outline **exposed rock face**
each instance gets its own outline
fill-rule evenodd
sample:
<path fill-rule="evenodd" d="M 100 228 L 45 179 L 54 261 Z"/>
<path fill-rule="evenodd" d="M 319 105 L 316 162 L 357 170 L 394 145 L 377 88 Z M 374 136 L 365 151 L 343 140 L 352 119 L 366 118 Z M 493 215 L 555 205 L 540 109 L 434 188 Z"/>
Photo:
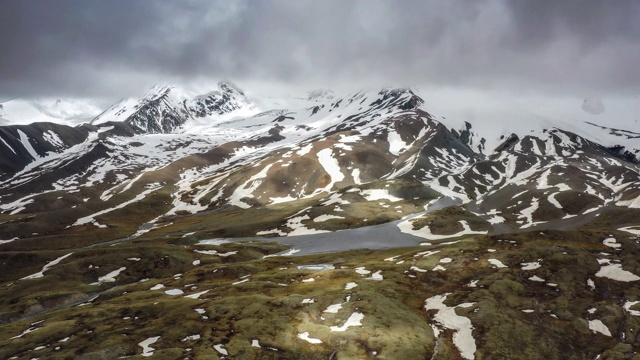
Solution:
<path fill-rule="evenodd" d="M 59 153 L 86 140 L 88 133 L 92 127 L 87 125 L 75 128 L 51 123 L 36 123 L 29 125 L 13 125 L 0 127 L 0 152 L 2 156 L 0 159 L 0 172 L 5 175 L 14 173 L 20 170 L 30 163 L 37 161 L 50 152 Z"/>
<path fill-rule="evenodd" d="M 158 86 L 151 88 L 145 96 L 138 100 L 128 100 L 119 102 L 101 114 L 93 120 L 91 124 L 99 124 L 107 122 L 124 122 L 133 127 L 137 133 L 144 134 L 175 133 L 181 131 L 186 121 L 192 118 L 202 118 L 214 115 L 224 115 L 250 105 L 249 101 L 243 92 L 230 83 L 220 82 L 218 86 L 218 90 L 192 98 L 188 98 L 175 94 L 175 88 L 171 86 Z"/>

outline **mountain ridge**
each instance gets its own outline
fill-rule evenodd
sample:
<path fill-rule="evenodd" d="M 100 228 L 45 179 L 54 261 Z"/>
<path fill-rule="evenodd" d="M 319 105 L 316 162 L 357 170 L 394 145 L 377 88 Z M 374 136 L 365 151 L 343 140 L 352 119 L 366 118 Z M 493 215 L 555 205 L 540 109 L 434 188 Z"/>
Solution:
<path fill-rule="evenodd" d="M 638 304 L 640 213 L 640 165 L 622 149 L 592 139 L 619 136 L 597 126 L 592 138 L 543 122 L 527 124 L 524 131 L 501 133 L 502 128 L 471 121 L 450 127 L 427 110 L 431 104 L 413 90 L 404 88 L 354 92 L 344 96 L 323 90 L 284 101 L 251 98 L 239 89 L 223 86 L 200 97 L 181 96 L 170 87 L 159 87 L 141 99 L 116 104 L 91 124 L 72 126 L 50 123 L 0 126 L 0 225 L 0 358 L 99 358 L 156 354 L 165 358 L 212 357 L 305 359 L 347 358 L 559 358 L 630 357 L 638 341 Z M 633 146 L 636 135 L 617 131 Z M 405 337 L 407 325 L 415 335 Z"/>
<path fill-rule="evenodd" d="M 326 91 L 312 92 L 299 109 L 258 111 L 241 89 L 220 82 L 218 90 L 194 98 L 183 97 L 178 102 L 172 86 L 155 86 L 133 107 L 119 103 L 99 116 L 90 124 L 67 129 L 60 125 L 34 125 L 31 134 L 14 127 L 2 128 L 0 147 L 15 154 L 4 161 L 0 194 L 7 202 L 21 204 L 16 194 L 10 192 L 37 184 L 40 191 L 101 187 L 135 181 L 146 173 L 158 173 L 167 168 L 176 168 L 178 177 L 171 175 L 167 184 L 178 184 L 178 191 L 171 190 L 174 208 L 165 214 L 177 214 L 180 208 L 205 210 L 228 205 L 243 208 L 303 200 L 344 188 L 380 180 L 412 179 L 445 196 L 476 206 L 493 197 L 502 198 L 500 189 L 508 185 L 523 186 L 553 169 L 567 166 L 575 172 L 573 176 L 587 182 L 590 195 L 602 201 L 611 198 L 610 203 L 637 207 L 639 194 L 633 189 L 640 181 L 636 159 L 620 148 L 614 150 L 561 129 L 543 129 L 541 134 L 510 135 L 494 150 L 484 149 L 484 138 L 478 139 L 473 125 L 467 121 L 460 131 L 448 128 L 423 109 L 424 100 L 410 89 L 404 88 L 357 92 L 343 98 Z M 595 174 L 588 166 L 610 169 L 612 179 L 604 182 L 588 180 Z M 75 134 L 70 141 L 59 141 L 52 127 Z M 585 191 L 584 183 L 561 186 L 566 190 Z M 199 113 L 204 121 L 189 129 L 188 122 Z M 252 106 L 251 116 L 227 116 Z M 203 193 L 196 184 L 213 181 Z M 22 207 L 4 205 L 5 212 L 15 212 Z M 67 170 L 75 167 L 85 172 L 73 174 Z M 622 180 L 627 187 L 611 185 Z M 72 147 L 79 147 L 80 152 L 68 151 Z M 534 180 L 546 184 L 546 177 Z M 626 171 L 625 178 L 615 178 Z M 38 179 L 51 179 L 49 184 Z M 227 180 L 218 180 L 223 173 Z"/>

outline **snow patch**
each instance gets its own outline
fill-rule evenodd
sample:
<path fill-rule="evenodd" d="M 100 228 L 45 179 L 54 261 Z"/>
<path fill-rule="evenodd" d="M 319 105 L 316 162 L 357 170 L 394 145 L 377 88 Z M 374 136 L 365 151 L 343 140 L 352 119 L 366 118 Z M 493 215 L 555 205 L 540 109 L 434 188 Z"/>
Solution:
<path fill-rule="evenodd" d="M 322 342 L 321 340 L 316 338 L 312 338 L 309 336 L 309 332 L 298 333 L 297 337 L 312 344 L 321 344 Z"/>
<path fill-rule="evenodd" d="M 333 332 L 342 332 L 346 331 L 349 327 L 358 326 L 362 326 L 361 322 L 365 315 L 359 312 L 353 312 L 342 326 L 331 326 L 330 329 Z"/>
<path fill-rule="evenodd" d="M 344 217 L 332 215 L 330 214 L 324 214 L 317 217 L 312 221 L 317 222 L 324 222 L 333 219 L 344 219 Z"/>
<path fill-rule="evenodd" d="M 21 278 L 21 280 L 24 280 L 41 278 L 44 276 L 44 272 L 56 265 L 69 256 L 73 254 L 74 253 L 69 253 L 51 261 L 44 265 L 41 271 L 37 273 Z"/>
<path fill-rule="evenodd" d="M 466 221 L 460 219 L 459 223 L 463 226 L 463 230 L 457 233 L 448 235 L 440 235 L 432 234 L 430 229 L 428 225 L 420 229 L 416 230 L 413 229 L 413 223 L 410 221 L 418 218 L 413 219 L 408 219 L 401 222 L 397 225 L 401 232 L 420 237 L 424 238 L 428 240 L 438 240 L 467 235 L 482 235 L 487 234 L 487 231 L 476 231 L 472 230 Z"/>
<path fill-rule="evenodd" d="M 602 243 L 606 246 L 616 249 L 622 248 L 620 247 L 622 246 L 619 242 L 618 244 L 615 238 L 608 238 L 604 240 L 603 241 Z"/>
<path fill-rule="evenodd" d="M 622 269 L 622 264 L 608 264 L 601 267 L 599 271 L 594 275 L 597 277 L 602 277 L 618 281 L 627 282 L 637 281 L 640 280 L 640 277 L 628 271 Z"/>
<path fill-rule="evenodd" d="M 346 284 L 344 290 L 350 290 L 358 286 L 357 285 L 355 282 L 350 282 Z"/>
<path fill-rule="evenodd" d="M 394 196 L 390 194 L 388 190 L 384 189 L 371 189 L 367 190 L 363 190 L 359 193 L 368 201 L 387 200 L 393 202 L 402 201 L 403 199 Z"/>
<path fill-rule="evenodd" d="M 507 268 L 507 266 L 503 264 L 500 260 L 493 258 L 489 259 L 488 258 L 488 262 L 495 266 L 497 268 Z"/>
<path fill-rule="evenodd" d="M 152 356 L 155 349 L 149 346 L 152 344 L 156 342 L 157 342 L 160 337 L 161 336 L 155 336 L 157 337 L 152 337 L 145 340 L 137 344 L 142 348 L 142 356 L 147 357 Z"/>
<path fill-rule="evenodd" d="M 178 295 L 182 295 L 184 292 L 182 290 L 178 289 L 170 289 L 165 291 L 165 294 L 173 296 Z"/>
<path fill-rule="evenodd" d="M 437 310 L 434 319 L 441 326 L 448 329 L 454 330 L 453 339 L 454 344 L 464 359 L 475 359 L 474 354 L 476 350 L 476 344 L 472 334 L 473 327 L 469 318 L 460 316 L 455 312 L 455 308 L 463 305 L 451 307 L 446 306 L 444 302 L 449 294 L 448 294 L 438 295 L 427 299 L 424 306 L 425 310 Z"/>
<path fill-rule="evenodd" d="M 340 168 L 338 161 L 333 157 L 333 153 L 331 148 L 327 148 L 322 150 L 317 153 L 318 160 L 320 164 L 324 169 L 326 173 L 330 175 L 331 181 L 325 188 L 316 190 L 316 192 L 326 191 L 330 191 L 335 183 L 342 181 L 345 177 Z"/>
<path fill-rule="evenodd" d="M 609 330 L 604 323 L 603 324 L 601 320 L 590 320 L 589 323 L 589 329 L 593 331 L 595 333 L 597 332 L 603 334 L 603 335 L 611 337 L 611 334 Z"/>
<path fill-rule="evenodd" d="M 623 306 L 624 309 L 632 315 L 635 316 L 640 316 L 640 311 L 636 310 L 631 310 L 631 307 L 639 303 L 640 303 L 640 301 L 626 301 L 624 305 Z"/>
<path fill-rule="evenodd" d="M 103 276 L 99 277 L 97 282 L 90 284 L 93 285 L 98 285 L 104 283 L 111 282 L 115 282 L 117 277 L 122 271 L 126 270 L 126 267 L 122 267 L 120 268 L 115 270 Z"/>
<path fill-rule="evenodd" d="M 521 263 L 521 270 L 526 271 L 533 270 L 537 269 L 541 267 L 541 264 L 537 261 L 535 262 Z"/>
<path fill-rule="evenodd" d="M 323 312 L 330 313 L 338 313 L 338 312 L 342 307 L 343 305 L 339 303 L 337 304 L 333 304 L 327 307 Z"/>
<path fill-rule="evenodd" d="M 223 344 L 216 344 L 218 345 L 214 345 L 213 347 L 216 351 L 222 355 L 227 356 L 228 356 L 228 351 L 225 349 Z"/>

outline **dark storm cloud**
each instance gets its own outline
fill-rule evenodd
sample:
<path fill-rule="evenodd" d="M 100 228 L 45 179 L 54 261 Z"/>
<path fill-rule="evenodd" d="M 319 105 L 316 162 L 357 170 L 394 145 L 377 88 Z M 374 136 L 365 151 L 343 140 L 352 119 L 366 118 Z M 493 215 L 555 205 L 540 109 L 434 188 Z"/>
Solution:
<path fill-rule="evenodd" d="M 481 88 L 527 89 L 558 92 L 595 91 L 620 93 L 639 90 L 637 65 L 640 61 L 640 3 L 633 0 L 602 1 L 586 0 L 473 1 L 469 0 L 339 1 L 158 1 L 86 0 L 28 1 L 5 0 L 0 3 L 0 95 L 31 96 L 59 94 L 79 96 L 108 96 L 138 92 L 150 82 L 187 82 L 204 79 L 224 79 L 285 83 L 293 85 L 386 83 L 391 84 L 433 84 Z"/>
<path fill-rule="evenodd" d="M 640 34 L 640 23 L 637 18 L 640 13 L 640 2 L 634 1 L 599 1 L 565 0 L 561 1 L 549 0 L 540 0 L 536 1 L 513 1 L 506 3 L 516 25 L 514 35 L 528 45 L 542 45 L 557 36 L 570 35 L 582 45 L 588 48 L 601 44 L 607 41 L 637 41 Z"/>

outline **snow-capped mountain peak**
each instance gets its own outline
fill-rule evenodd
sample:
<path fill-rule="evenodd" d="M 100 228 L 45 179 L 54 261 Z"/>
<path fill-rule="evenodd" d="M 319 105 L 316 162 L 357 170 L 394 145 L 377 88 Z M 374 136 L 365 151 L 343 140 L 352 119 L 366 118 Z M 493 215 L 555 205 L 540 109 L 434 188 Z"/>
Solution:
<path fill-rule="evenodd" d="M 137 99 L 125 99 L 112 106 L 94 119 L 90 124 L 97 125 L 112 122 L 123 122 L 132 126 L 139 133 L 171 133 L 183 131 L 186 123 L 194 119 L 208 118 L 225 115 L 246 107 L 250 107 L 251 103 L 247 98 L 242 90 L 228 82 L 220 82 L 217 89 L 201 95 L 194 95 L 190 92 L 174 85 L 156 85 L 149 88 L 145 95 Z"/>

